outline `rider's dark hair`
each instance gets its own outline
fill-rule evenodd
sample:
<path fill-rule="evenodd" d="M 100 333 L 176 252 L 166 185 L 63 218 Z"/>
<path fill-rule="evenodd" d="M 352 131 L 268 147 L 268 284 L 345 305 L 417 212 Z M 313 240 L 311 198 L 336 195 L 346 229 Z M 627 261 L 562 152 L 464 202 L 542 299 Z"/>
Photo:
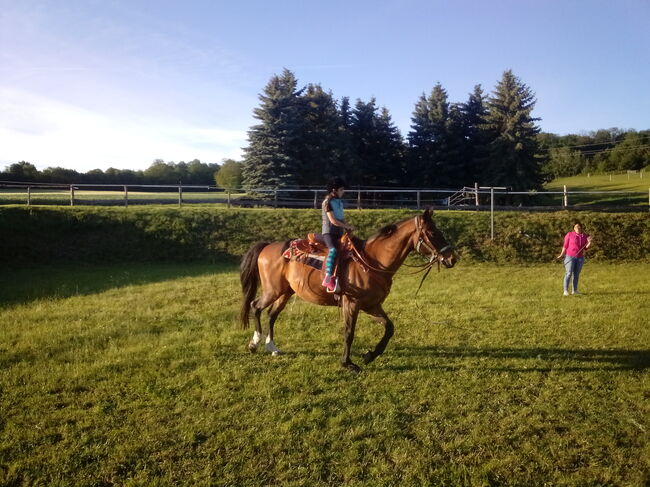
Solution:
<path fill-rule="evenodd" d="M 335 177 L 330 180 L 327 185 L 327 189 L 328 193 L 332 193 L 334 191 L 346 186 L 346 185 L 343 179 L 339 177 Z"/>

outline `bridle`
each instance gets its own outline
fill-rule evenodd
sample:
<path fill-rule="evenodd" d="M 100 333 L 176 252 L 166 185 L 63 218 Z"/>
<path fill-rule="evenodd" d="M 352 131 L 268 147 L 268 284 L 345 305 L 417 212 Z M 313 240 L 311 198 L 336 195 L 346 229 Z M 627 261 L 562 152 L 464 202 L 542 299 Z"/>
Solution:
<path fill-rule="evenodd" d="M 415 251 L 420 255 L 426 258 L 429 257 L 429 264 L 433 264 L 437 259 L 438 265 L 443 258 L 444 258 L 442 254 L 451 248 L 451 246 L 447 245 L 442 248 L 437 250 L 431 241 L 426 230 L 426 227 L 423 223 L 423 217 L 419 215 L 414 218 L 417 232 L 418 230 L 418 240 L 415 246 Z M 428 255 L 421 251 L 423 247 L 428 251 Z"/>

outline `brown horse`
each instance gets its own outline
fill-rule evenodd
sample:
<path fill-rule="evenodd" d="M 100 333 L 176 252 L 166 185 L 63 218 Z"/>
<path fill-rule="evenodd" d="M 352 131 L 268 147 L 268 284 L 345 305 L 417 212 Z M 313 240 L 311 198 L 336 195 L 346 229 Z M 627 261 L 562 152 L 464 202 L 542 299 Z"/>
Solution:
<path fill-rule="evenodd" d="M 394 275 L 411 252 L 415 251 L 428 258 L 431 265 L 437 262 L 450 269 L 456 263 L 456 256 L 432 220 L 431 211 L 427 210 L 422 214 L 385 227 L 365 243 L 364 258 L 371 270 L 365 271 L 359 263 L 351 261 L 343 267 L 339 277 L 342 290 L 340 299 L 345 321 L 344 348 L 341 365 L 354 372 L 359 372 L 360 368 L 350 360 L 350 352 L 359 311 L 363 311 L 384 325 L 384 335 L 373 350 L 369 351 L 362 357 L 367 365 L 383 352 L 393 334 L 394 325 L 381 307 L 389 293 Z M 249 326 L 249 315 L 252 310 L 255 320 L 256 330 L 247 348 L 254 353 L 262 339 L 261 312 L 269 306 L 269 333 L 266 340 L 266 350 L 277 356 L 281 353 L 274 343 L 274 324 L 278 316 L 294 293 L 306 301 L 323 306 L 335 306 L 340 304 L 333 294 L 327 293 L 321 282 L 320 272 L 301 263 L 285 259 L 282 255 L 287 246 L 286 242 L 255 244 L 243 258 L 240 275 L 244 297 L 241 310 L 241 321 L 244 328 Z M 262 293 L 256 300 L 257 288 L 261 281 Z"/>

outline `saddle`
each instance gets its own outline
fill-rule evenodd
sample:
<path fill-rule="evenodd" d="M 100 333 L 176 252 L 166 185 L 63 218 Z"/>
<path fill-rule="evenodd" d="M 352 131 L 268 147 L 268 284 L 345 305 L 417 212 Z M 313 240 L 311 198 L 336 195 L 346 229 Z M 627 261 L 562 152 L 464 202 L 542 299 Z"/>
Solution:
<path fill-rule="evenodd" d="M 290 241 L 289 246 L 281 255 L 286 259 L 295 261 L 314 268 L 324 273 L 324 263 L 329 250 L 321 236 L 313 233 L 309 233 L 306 239 L 297 239 Z M 360 252 L 359 248 L 363 248 L 365 242 L 350 236 L 345 233 L 338 243 L 334 274 L 337 275 L 339 267 L 351 259 L 361 263 Z M 367 268 L 362 263 L 362 267 L 367 271 Z"/>

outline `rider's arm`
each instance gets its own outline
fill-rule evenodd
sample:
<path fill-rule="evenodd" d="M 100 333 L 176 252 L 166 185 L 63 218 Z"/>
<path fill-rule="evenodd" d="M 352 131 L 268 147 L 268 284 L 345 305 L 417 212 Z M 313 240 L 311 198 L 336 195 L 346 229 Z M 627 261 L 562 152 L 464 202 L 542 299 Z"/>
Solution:
<path fill-rule="evenodd" d="M 334 212 L 332 211 L 327 211 L 327 216 L 329 220 L 332 224 L 337 226 L 348 230 L 352 230 L 353 228 L 352 226 L 344 222 L 339 220 L 334 216 Z"/>

